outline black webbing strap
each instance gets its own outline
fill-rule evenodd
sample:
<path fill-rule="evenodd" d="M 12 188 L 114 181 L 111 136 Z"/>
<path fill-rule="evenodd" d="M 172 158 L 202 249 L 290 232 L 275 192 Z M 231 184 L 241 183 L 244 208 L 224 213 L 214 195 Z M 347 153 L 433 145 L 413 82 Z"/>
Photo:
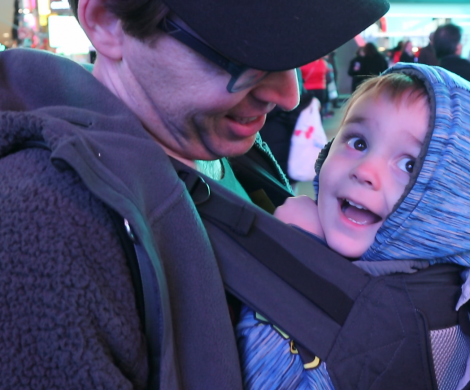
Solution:
<path fill-rule="evenodd" d="M 248 252 L 259 262 L 289 285 L 298 291 L 312 303 L 321 309 L 339 325 L 344 323 L 354 303 L 353 299 L 340 287 L 327 280 L 300 261 L 282 244 L 278 241 L 278 237 L 272 237 L 257 225 L 257 217 L 252 205 L 248 206 L 240 199 L 233 201 L 217 192 L 218 185 L 212 183 L 204 201 L 198 201 L 197 208 L 201 217 L 216 226 Z M 200 193 L 202 188 L 208 187 L 206 181 L 194 170 L 177 161 L 172 160 L 179 175 L 187 185 L 189 194 Z M 339 256 L 320 243 L 306 238 L 314 249 L 316 262 L 327 264 L 333 256 Z M 364 277 L 363 285 L 367 284 L 368 278 Z M 274 304 L 267 301 L 267 305 Z M 243 278 L 243 273 L 238 277 Z M 312 251 L 306 255 L 312 255 Z"/>
<path fill-rule="evenodd" d="M 149 377 L 147 389 L 159 389 L 160 362 L 161 346 L 159 339 L 161 331 L 160 327 L 161 321 L 161 312 L 156 309 L 160 307 L 158 300 L 160 296 L 158 285 L 152 267 L 152 263 L 147 253 L 134 235 L 127 221 L 112 209 L 108 209 L 110 216 L 114 223 L 120 239 L 122 247 L 125 253 L 132 280 L 135 293 L 136 305 L 146 339 L 149 361 Z"/>
<path fill-rule="evenodd" d="M 254 212 L 221 196 L 212 188 L 210 200 L 197 206 L 200 216 L 208 220 L 222 230 L 261 263 L 270 270 L 330 316 L 338 325 L 343 325 L 355 301 L 347 295 L 342 290 L 307 267 L 295 257 L 277 240 L 267 234 L 256 225 L 256 216 Z M 328 262 L 329 251 L 316 251 L 317 262 Z M 319 242 L 318 247 L 324 247 Z"/>
<path fill-rule="evenodd" d="M 271 201 L 276 207 L 284 203 L 285 199 L 293 195 L 283 184 L 280 179 L 275 176 L 276 172 L 271 166 L 273 163 L 269 160 L 254 146 L 251 150 L 244 155 L 234 158 L 229 159 L 231 167 L 236 177 L 242 185 L 246 192 L 250 195 L 259 190 L 265 191 Z"/>
<path fill-rule="evenodd" d="M 112 219 L 121 242 L 121 245 L 125 253 L 127 262 L 131 275 L 135 292 L 136 304 L 141 323 L 145 326 L 146 322 L 144 300 L 144 292 L 141 275 L 141 268 L 140 264 L 145 260 L 137 258 L 137 254 L 134 241 L 129 234 L 125 227 L 124 219 L 112 209 L 108 209 L 111 219 Z"/>

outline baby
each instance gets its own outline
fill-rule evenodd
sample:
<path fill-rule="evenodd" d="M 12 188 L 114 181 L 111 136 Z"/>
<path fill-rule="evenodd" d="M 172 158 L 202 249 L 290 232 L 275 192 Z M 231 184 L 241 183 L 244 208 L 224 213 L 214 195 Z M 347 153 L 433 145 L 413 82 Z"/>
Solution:
<path fill-rule="evenodd" d="M 415 163 L 421 151 L 428 128 L 430 113 L 427 91 L 421 81 L 399 73 L 392 73 L 385 76 L 371 79 L 360 87 L 349 103 L 340 131 L 329 149 L 327 157 L 322 164 L 319 176 L 319 189 L 317 203 L 307 197 L 289 198 L 284 205 L 278 208 L 274 215 L 284 222 L 296 225 L 324 239 L 329 247 L 346 257 L 358 258 L 364 254 L 374 241 L 377 232 L 391 212 L 404 192 L 414 171 Z"/>
<path fill-rule="evenodd" d="M 433 263 L 453 263 L 470 266 L 470 177 L 468 156 L 470 144 L 470 83 L 441 69 L 414 64 L 401 64 L 387 71 L 385 75 L 368 80 L 359 87 L 350 100 L 338 135 L 322 152 L 317 163 L 317 175 L 314 182 L 318 203 L 306 197 L 291 198 L 276 210 L 275 216 L 287 223 L 295 225 L 318 236 L 332 249 L 345 257 L 358 260 L 357 265 L 367 264 L 367 270 L 373 274 L 385 274 L 393 272 L 412 272 Z M 293 349 L 289 336 L 264 321 L 248 307 L 243 307 L 241 322 L 236 326 L 246 389 L 334 389 L 324 362 L 305 364 Z M 466 347 L 462 358 L 435 368 L 439 388 L 444 388 L 444 382 L 454 388 L 461 389 L 470 379 L 467 368 L 468 346 L 459 328 L 459 339 Z M 470 289 L 465 282 L 458 308 L 470 298 Z M 386 262 L 394 266 L 382 267 Z"/>

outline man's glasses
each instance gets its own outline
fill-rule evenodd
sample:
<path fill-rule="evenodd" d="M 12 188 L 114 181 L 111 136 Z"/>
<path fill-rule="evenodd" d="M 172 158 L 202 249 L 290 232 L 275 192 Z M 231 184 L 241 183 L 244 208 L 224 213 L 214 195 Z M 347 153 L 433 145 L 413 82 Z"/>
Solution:
<path fill-rule="evenodd" d="M 227 90 L 231 93 L 238 92 L 251 87 L 267 76 L 271 72 L 251 68 L 243 65 L 239 65 L 231 61 L 227 58 L 223 56 L 196 37 L 176 24 L 174 21 L 164 18 L 158 26 L 161 30 L 165 32 L 192 49 L 222 68 L 232 76 L 227 86 Z"/>

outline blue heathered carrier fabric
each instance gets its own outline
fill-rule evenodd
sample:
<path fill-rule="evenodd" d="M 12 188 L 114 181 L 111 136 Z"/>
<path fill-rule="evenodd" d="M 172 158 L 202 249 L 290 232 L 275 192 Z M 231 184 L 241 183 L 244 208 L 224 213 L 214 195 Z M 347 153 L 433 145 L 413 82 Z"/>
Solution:
<path fill-rule="evenodd" d="M 466 266 L 470 266 L 470 82 L 441 68 L 415 64 L 398 64 L 384 73 L 398 72 L 415 75 L 424 81 L 430 95 L 431 109 L 430 132 L 422 151 L 422 166 L 414 183 L 398 203 L 395 210 L 386 220 L 378 232 L 374 243 L 361 259 L 371 261 L 382 260 L 423 259 L 435 263 L 454 263 Z"/>

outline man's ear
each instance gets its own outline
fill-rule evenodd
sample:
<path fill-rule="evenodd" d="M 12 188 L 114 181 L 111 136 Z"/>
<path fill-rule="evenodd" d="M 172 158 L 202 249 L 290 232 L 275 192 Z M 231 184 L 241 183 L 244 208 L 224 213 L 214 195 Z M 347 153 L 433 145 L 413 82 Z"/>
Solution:
<path fill-rule="evenodd" d="M 457 46 L 456 52 L 455 54 L 460 56 L 462 53 L 463 46 L 462 43 L 459 43 Z"/>
<path fill-rule="evenodd" d="M 97 51 L 100 54 L 114 60 L 120 60 L 122 57 L 122 46 L 124 35 L 120 20 L 115 15 L 105 8 L 105 0 L 80 0 L 78 7 L 78 16 L 81 26 Z"/>

